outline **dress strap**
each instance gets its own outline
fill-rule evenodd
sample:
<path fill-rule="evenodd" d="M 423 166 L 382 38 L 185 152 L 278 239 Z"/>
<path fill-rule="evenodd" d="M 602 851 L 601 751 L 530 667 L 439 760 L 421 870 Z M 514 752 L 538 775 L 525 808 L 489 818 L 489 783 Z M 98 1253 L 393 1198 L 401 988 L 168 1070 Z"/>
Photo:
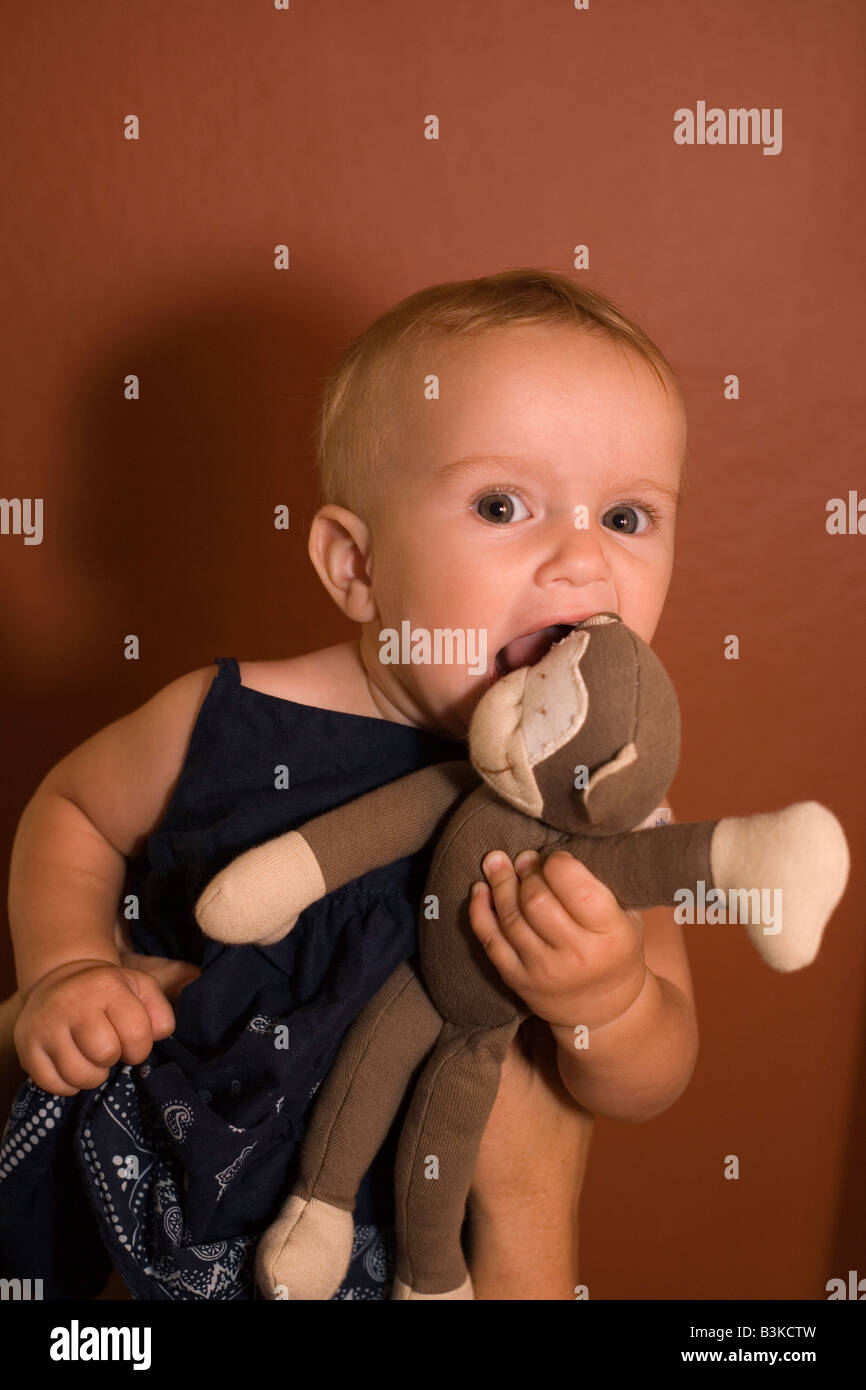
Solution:
<path fill-rule="evenodd" d="M 219 657 L 214 659 L 219 668 L 217 679 L 222 679 L 225 683 L 236 686 L 241 686 L 241 680 L 238 660 L 234 657 Z"/>

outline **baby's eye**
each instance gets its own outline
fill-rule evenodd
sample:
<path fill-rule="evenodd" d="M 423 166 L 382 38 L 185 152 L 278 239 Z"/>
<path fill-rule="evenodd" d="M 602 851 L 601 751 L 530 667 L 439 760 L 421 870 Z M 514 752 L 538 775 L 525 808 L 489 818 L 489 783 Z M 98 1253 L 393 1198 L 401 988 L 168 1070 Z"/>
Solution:
<path fill-rule="evenodd" d="M 519 497 L 515 494 L 504 492 L 495 492 L 484 496 L 475 503 L 475 508 L 485 520 L 498 524 L 504 524 L 514 520 L 522 520 L 529 516 L 529 512 Z M 522 514 L 515 515 L 515 504 L 522 509 Z"/>
<path fill-rule="evenodd" d="M 648 529 L 652 524 L 652 520 L 647 511 L 629 504 L 620 504 L 606 511 L 602 519 L 603 524 L 615 531 L 622 534 L 636 534 Z"/>

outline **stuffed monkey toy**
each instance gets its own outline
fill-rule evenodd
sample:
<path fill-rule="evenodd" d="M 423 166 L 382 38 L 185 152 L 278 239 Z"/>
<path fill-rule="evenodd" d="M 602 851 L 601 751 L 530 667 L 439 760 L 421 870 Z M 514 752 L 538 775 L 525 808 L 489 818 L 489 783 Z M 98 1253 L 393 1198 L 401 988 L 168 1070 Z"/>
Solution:
<path fill-rule="evenodd" d="M 739 895 L 740 906 L 750 889 L 781 890 L 784 919 L 767 928 L 752 912 L 744 930 L 768 966 L 787 972 L 810 964 L 847 880 L 848 852 L 844 833 L 834 815 L 816 802 L 797 803 L 779 812 L 634 830 L 658 805 L 671 783 L 679 758 L 679 709 L 673 686 L 654 652 L 614 614 L 602 613 L 579 622 L 536 663 L 504 674 L 479 700 L 469 728 L 469 762 L 442 763 L 418 770 L 242 854 L 214 877 L 196 904 L 196 919 L 206 935 L 223 942 L 271 944 L 283 938 L 308 904 L 367 871 L 417 851 L 438 833 L 425 891 L 438 902 L 438 918 L 419 914 L 419 962 L 402 963 L 355 1020 L 319 1093 L 301 1151 L 299 1172 L 291 1194 L 258 1246 L 256 1278 L 265 1298 L 331 1299 L 350 1263 L 356 1189 L 381 1145 L 413 1076 L 418 1075 L 400 1138 L 395 1168 L 397 1253 L 393 1299 L 473 1299 L 472 1283 L 461 1251 L 461 1226 L 478 1149 L 497 1092 L 503 1059 L 518 1026 L 530 1013 L 489 962 L 468 921 L 468 897 L 489 849 L 573 853 L 631 910 L 675 903 L 683 890 Z M 425 1164 L 438 1160 L 438 1178 L 425 1177 Z"/>

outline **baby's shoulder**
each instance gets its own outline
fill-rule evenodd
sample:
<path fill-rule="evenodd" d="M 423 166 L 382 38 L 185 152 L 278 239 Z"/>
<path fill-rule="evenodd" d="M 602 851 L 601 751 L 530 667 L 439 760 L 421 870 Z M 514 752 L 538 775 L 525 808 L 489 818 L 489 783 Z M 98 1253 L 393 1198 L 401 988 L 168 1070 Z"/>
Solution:
<path fill-rule="evenodd" d="M 378 713 L 370 697 L 357 642 L 348 642 L 285 659 L 239 661 L 241 685 L 292 702 L 334 711 L 376 717 Z"/>

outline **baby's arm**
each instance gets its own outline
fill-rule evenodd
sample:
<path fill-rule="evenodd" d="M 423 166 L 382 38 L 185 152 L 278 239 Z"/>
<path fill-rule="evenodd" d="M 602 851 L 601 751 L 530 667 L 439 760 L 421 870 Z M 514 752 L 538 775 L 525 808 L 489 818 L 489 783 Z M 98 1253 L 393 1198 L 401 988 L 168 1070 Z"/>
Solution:
<path fill-rule="evenodd" d="M 578 1264 L 579 1204 L 593 1133 L 593 1116 L 577 1105 L 565 1087 L 557 1068 L 557 1046 L 546 1023 L 532 1016 L 520 1028 L 506 1056 L 496 1100 L 483 1135 L 470 1189 L 469 1264 L 476 1300 L 573 1300 L 579 1280 Z"/>
<path fill-rule="evenodd" d="M 173 1010 L 150 972 L 123 967 L 115 933 L 118 903 L 125 875 L 125 857 L 137 855 L 161 819 L 182 766 L 192 728 L 214 672 L 205 667 L 171 683 L 138 710 L 106 727 L 65 757 L 45 776 L 22 814 L 14 840 L 10 870 L 9 913 L 21 1009 L 13 1035 L 21 1064 L 40 1088 L 63 1096 L 101 1084 L 116 1061 L 140 1062 L 148 1055 L 155 1038 L 168 1036 L 174 1025 Z"/>

